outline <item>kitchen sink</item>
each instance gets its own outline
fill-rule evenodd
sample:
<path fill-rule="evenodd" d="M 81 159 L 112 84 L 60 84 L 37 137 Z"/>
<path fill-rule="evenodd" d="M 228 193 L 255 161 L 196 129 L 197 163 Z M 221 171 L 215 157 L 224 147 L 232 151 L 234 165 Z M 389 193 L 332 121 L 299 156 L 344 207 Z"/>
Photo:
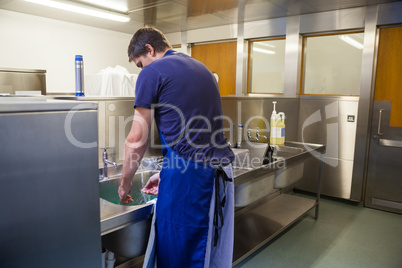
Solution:
<path fill-rule="evenodd" d="M 155 171 L 147 171 L 143 172 L 139 172 L 135 174 L 132 180 L 132 185 L 130 194 L 134 201 L 124 206 L 134 206 L 144 204 L 153 199 L 157 197 L 150 195 L 141 192 L 141 190 L 152 175 L 155 174 Z M 105 200 L 118 205 L 124 205 L 120 202 L 118 194 L 118 190 L 120 183 L 120 176 L 116 176 L 116 177 L 100 182 L 100 197 Z"/>
<path fill-rule="evenodd" d="M 244 140 L 239 149 L 232 149 L 235 155 L 235 159 L 233 163 L 233 168 L 235 184 L 235 207 L 238 208 L 244 207 L 276 191 L 274 185 L 275 173 L 269 172 L 260 172 L 258 175 L 253 172 L 256 168 L 259 169 L 262 165 L 262 161 L 268 144 L 246 142 Z M 248 174 L 248 180 L 242 183 L 238 183 L 237 177 L 242 177 L 243 174 Z"/>
<path fill-rule="evenodd" d="M 279 189 L 284 188 L 290 185 L 295 183 L 303 177 L 305 159 L 299 160 L 292 163 L 288 163 L 287 159 L 303 154 L 306 150 L 304 148 L 288 146 L 275 146 L 274 155 L 278 160 L 283 160 L 283 166 L 275 172 L 275 177 L 274 188 Z M 309 156 L 308 154 L 304 156 Z"/>
<path fill-rule="evenodd" d="M 241 145 L 241 149 L 234 149 L 235 158 L 234 165 L 235 189 L 235 205 L 237 208 L 244 207 L 273 193 L 280 189 L 290 185 L 302 178 L 303 174 L 305 157 L 310 156 L 302 143 L 292 142 L 288 142 L 283 145 L 274 145 L 273 161 L 267 164 L 263 164 L 263 160 L 268 144 L 248 141 L 243 141 Z"/>
<path fill-rule="evenodd" d="M 151 225 L 153 209 L 153 204 L 148 202 L 157 197 L 142 193 L 141 190 L 145 184 L 156 171 L 146 171 L 144 172 L 137 172 L 132 179 L 131 195 L 134 201 L 130 204 L 124 205 L 120 203 L 118 195 L 118 188 L 120 184 L 120 177 L 110 178 L 99 183 L 100 187 L 101 224 L 102 238 L 102 246 L 111 251 L 119 256 L 127 258 L 133 258 L 145 254 L 147 244 Z"/>
<path fill-rule="evenodd" d="M 274 145 L 274 157 L 289 158 L 304 152 L 307 151 L 303 148 L 290 146 L 282 145 Z"/>

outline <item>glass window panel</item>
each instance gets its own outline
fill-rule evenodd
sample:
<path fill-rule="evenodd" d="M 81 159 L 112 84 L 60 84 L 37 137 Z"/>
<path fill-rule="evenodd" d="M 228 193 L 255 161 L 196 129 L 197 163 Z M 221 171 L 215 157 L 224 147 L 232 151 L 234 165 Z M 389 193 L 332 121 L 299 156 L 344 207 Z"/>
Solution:
<path fill-rule="evenodd" d="M 249 93 L 284 93 L 284 77 L 285 55 L 285 39 L 280 40 L 276 40 L 254 41 L 250 42 L 250 70 Z"/>
<path fill-rule="evenodd" d="M 303 94 L 346 95 L 359 95 L 360 87 L 363 46 L 364 33 L 350 33 L 348 34 L 340 34 L 324 36 L 305 37 L 304 49 Z"/>

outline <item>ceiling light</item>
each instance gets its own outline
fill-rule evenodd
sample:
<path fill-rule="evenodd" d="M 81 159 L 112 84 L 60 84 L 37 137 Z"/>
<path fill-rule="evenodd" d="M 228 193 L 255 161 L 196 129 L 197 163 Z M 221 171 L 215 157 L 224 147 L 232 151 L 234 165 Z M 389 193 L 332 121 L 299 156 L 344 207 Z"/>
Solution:
<path fill-rule="evenodd" d="M 84 2 L 97 6 L 99 6 L 110 9 L 126 13 L 128 12 L 127 4 L 126 1 L 120 2 L 122 1 L 117 1 L 99 0 L 81 0 Z"/>
<path fill-rule="evenodd" d="M 355 40 L 348 36 L 344 35 L 340 35 L 339 38 L 343 41 L 359 49 L 363 49 L 364 45 L 359 42 Z"/>
<path fill-rule="evenodd" d="M 120 22 L 126 22 L 130 21 L 130 17 L 120 14 L 102 10 L 88 7 L 83 7 L 85 6 L 70 3 L 58 1 L 46 0 L 25 0 L 25 1 L 43 5 L 46 6 L 64 10 L 77 13 L 91 16 L 101 18 L 112 20 Z"/>
<path fill-rule="evenodd" d="M 275 52 L 270 50 L 264 49 L 253 47 L 253 50 L 259 52 L 267 54 L 275 54 Z"/>

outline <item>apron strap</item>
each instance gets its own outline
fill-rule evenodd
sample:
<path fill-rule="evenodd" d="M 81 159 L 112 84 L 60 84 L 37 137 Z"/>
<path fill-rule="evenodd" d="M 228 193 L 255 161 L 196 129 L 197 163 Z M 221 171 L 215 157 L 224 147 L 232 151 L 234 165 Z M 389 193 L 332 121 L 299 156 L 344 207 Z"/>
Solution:
<path fill-rule="evenodd" d="M 224 223 L 223 210 L 221 209 L 225 206 L 226 200 L 226 193 L 225 195 L 226 182 L 228 182 L 232 181 L 232 179 L 228 177 L 226 173 L 221 166 L 216 166 L 218 167 L 214 167 L 215 190 L 215 202 L 214 219 L 213 221 L 215 233 L 214 238 L 214 247 L 215 245 L 216 247 L 219 236 L 219 230 L 223 227 Z M 224 194 L 223 198 L 221 200 L 220 191 L 220 179 L 222 179 L 224 188 L 223 194 Z"/>

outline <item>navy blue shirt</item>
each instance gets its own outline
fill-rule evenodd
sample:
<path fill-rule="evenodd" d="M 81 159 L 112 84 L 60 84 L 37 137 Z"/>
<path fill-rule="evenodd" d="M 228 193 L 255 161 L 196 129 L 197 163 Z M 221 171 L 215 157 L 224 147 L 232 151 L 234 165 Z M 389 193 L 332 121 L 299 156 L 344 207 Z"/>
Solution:
<path fill-rule="evenodd" d="M 156 123 L 165 140 L 174 151 L 186 158 L 199 161 L 208 161 L 220 159 L 233 161 L 234 156 L 223 134 L 222 110 L 219 90 L 216 80 L 211 72 L 200 62 L 185 54 L 169 50 L 162 58 L 155 61 L 143 68 L 138 77 L 136 87 L 135 107 L 137 106 L 149 109 L 154 109 Z"/>

